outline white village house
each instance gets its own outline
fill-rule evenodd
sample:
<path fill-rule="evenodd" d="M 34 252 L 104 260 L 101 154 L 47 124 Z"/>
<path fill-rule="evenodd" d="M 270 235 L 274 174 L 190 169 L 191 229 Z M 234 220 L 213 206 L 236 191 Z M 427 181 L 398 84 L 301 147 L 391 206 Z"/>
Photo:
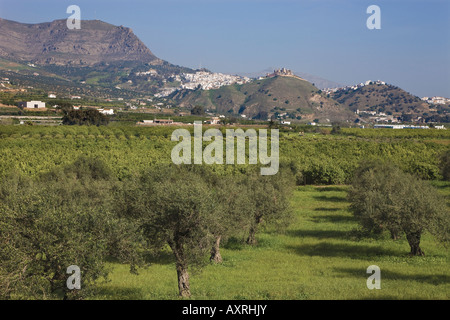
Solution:
<path fill-rule="evenodd" d="M 98 109 L 99 112 L 106 115 L 112 115 L 114 114 L 114 110 L 112 109 Z"/>
<path fill-rule="evenodd" d="M 45 102 L 39 101 L 31 101 L 27 102 L 21 102 L 19 103 L 19 107 L 21 107 L 29 109 L 39 109 L 46 108 Z"/>

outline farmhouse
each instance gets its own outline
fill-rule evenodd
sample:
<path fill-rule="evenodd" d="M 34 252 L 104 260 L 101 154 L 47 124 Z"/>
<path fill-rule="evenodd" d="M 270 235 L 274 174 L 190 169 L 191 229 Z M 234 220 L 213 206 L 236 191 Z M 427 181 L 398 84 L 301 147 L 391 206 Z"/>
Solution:
<path fill-rule="evenodd" d="M 45 103 L 46 102 L 36 101 L 30 101 L 28 102 L 21 102 L 19 103 L 19 107 L 21 107 L 29 109 L 39 109 L 46 108 Z"/>
<path fill-rule="evenodd" d="M 220 123 L 220 118 L 218 117 L 213 117 L 209 120 L 205 121 L 205 123 L 213 125 L 216 125 Z"/>

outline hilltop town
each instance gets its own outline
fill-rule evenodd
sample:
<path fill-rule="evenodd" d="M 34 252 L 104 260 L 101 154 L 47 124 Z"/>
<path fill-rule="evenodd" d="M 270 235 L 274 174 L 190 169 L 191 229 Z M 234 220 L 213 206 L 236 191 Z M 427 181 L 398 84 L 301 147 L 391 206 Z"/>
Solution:
<path fill-rule="evenodd" d="M 172 82 L 179 83 L 178 87 L 162 88 L 159 93 L 155 94 L 155 97 L 159 98 L 168 96 L 172 93 L 176 91 L 185 89 L 190 90 L 200 89 L 205 90 L 217 89 L 224 86 L 235 84 L 243 84 L 251 81 L 251 79 L 247 77 L 244 77 L 219 73 L 214 73 L 206 71 L 198 71 L 194 73 L 183 73 L 180 75 L 171 75 L 168 79 Z"/>

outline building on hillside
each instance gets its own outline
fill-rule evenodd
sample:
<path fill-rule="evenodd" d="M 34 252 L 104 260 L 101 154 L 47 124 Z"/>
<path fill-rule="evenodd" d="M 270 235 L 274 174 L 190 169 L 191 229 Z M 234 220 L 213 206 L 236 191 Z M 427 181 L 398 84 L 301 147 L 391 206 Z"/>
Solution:
<path fill-rule="evenodd" d="M 383 128 L 388 129 L 431 129 L 427 126 L 422 126 L 404 125 L 399 125 L 389 124 L 387 125 L 374 125 L 374 128 L 383 129 Z"/>
<path fill-rule="evenodd" d="M 106 115 L 112 115 L 114 114 L 114 110 L 112 109 L 98 109 L 99 112 Z"/>
<path fill-rule="evenodd" d="M 220 124 L 220 118 L 218 117 L 213 117 L 209 120 L 204 121 L 208 124 L 215 125 Z"/>
<path fill-rule="evenodd" d="M 274 70 L 274 72 L 270 74 L 267 74 L 267 77 L 283 76 L 294 76 L 294 74 L 291 70 L 284 68 L 280 68 L 282 69 L 278 69 Z"/>
<path fill-rule="evenodd" d="M 45 102 L 39 101 L 30 101 L 28 102 L 21 102 L 19 103 L 19 107 L 30 109 L 39 109 L 46 108 Z"/>

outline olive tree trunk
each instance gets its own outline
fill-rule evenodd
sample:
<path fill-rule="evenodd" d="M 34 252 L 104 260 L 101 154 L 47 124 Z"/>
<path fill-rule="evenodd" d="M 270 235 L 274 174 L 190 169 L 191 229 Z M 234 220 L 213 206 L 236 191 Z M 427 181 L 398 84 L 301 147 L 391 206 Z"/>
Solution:
<path fill-rule="evenodd" d="M 262 217 L 260 216 L 256 216 L 255 219 L 254 223 L 250 226 L 249 233 L 246 243 L 250 245 L 256 245 L 257 243 L 256 238 L 256 234 L 258 226 L 261 222 L 262 221 Z"/>
<path fill-rule="evenodd" d="M 217 236 L 214 243 L 212 248 L 211 251 L 210 261 L 211 261 L 215 263 L 222 263 L 223 261 L 222 257 L 220 253 L 220 246 L 221 236 Z"/>
<path fill-rule="evenodd" d="M 176 261 L 176 266 L 178 282 L 179 295 L 182 297 L 190 297 L 191 295 L 190 290 L 189 277 L 187 265 L 187 262 L 182 244 L 176 241 L 168 243 L 170 246 L 174 254 Z"/>
<path fill-rule="evenodd" d="M 190 291 L 189 276 L 187 269 L 184 265 L 177 263 L 176 265 L 178 280 L 179 295 L 182 297 L 190 297 L 191 295 Z"/>
<path fill-rule="evenodd" d="M 409 244 L 411 249 L 410 254 L 412 256 L 424 256 L 425 254 L 420 247 L 421 232 L 411 232 L 413 233 L 408 233 L 406 234 L 407 240 Z"/>

